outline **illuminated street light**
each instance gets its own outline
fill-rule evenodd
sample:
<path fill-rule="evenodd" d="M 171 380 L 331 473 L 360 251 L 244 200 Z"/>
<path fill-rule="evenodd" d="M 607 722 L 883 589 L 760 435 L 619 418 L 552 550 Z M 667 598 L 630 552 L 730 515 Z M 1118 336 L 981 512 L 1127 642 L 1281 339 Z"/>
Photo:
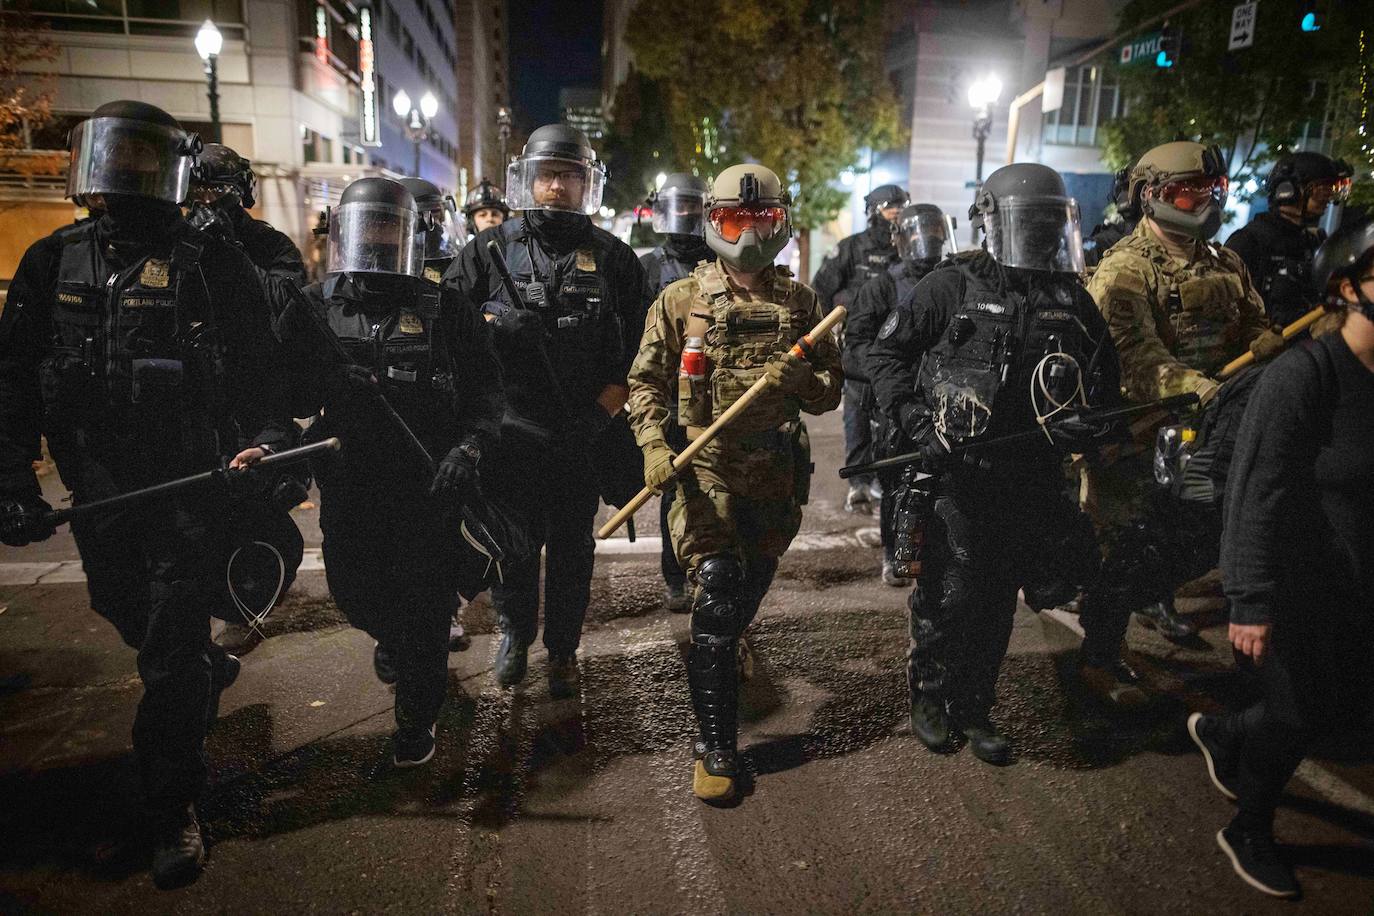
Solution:
<path fill-rule="evenodd" d="M 987 74 L 970 85 L 968 92 L 968 101 L 975 111 L 973 126 L 973 137 L 977 142 L 975 182 L 979 187 L 982 183 L 985 142 L 990 132 L 992 122 L 991 105 L 997 101 L 1003 88 L 1000 79 L 994 75 Z"/>
<path fill-rule="evenodd" d="M 411 110 L 412 104 L 411 99 L 404 89 L 397 91 L 393 98 L 393 109 L 399 118 L 405 119 Z"/>
<path fill-rule="evenodd" d="M 427 120 L 433 120 L 439 112 L 439 102 L 433 93 L 428 91 L 421 97 L 419 105 L 421 112 Z"/>
<path fill-rule="evenodd" d="M 217 59 L 223 48 L 223 36 L 211 20 L 207 19 L 198 31 L 194 43 L 198 54 L 204 62 L 211 123 L 211 142 L 221 142 L 221 137 L 217 67 Z"/>
<path fill-rule="evenodd" d="M 393 109 L 402 122 L 407 137 L 414 145 L 414 167 L 412 173 L 415 177 L 420 177 L 421 145 L 432 136 L 431 122 L 439 113 L 439 102 L 432 92 L 426 91 L 419 101 L 419 108 L 413 107 L 412 101 L 405 89 L 399 89 L 393 97 Z"/>
<path fill-rule="evenodd" d="M 655 177 L 655 186 L 656 190 L 661 190 L 667 179 L 667 175 L 663 172 L 659 172 Z"/>

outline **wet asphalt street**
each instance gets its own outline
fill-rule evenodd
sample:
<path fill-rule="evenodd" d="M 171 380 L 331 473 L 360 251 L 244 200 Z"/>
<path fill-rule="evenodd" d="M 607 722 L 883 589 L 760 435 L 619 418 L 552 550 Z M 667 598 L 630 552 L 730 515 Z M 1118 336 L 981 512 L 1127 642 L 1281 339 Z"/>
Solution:
<path fill-rule="evenodd" d="M 371 640 L 347 627 L 324 593 L 322 573 L 310 570 L 268 626 L 271 637 L 248 657 L 210 741 L 214 784 L 200 811 L 213 845 L 205 874 L 189 889 L 158 893 L 146 873 L 147 847 L 136 831 L 135 777 L 127 738 L 140 691 L 132 654 L 86 605 L 70 542 L 60 537 L 33 550 L 0 550 L 0 795 L 0 913 L 406 912 L 593 913 L 1012 912 L 1097 913 L 1370 913 L 1374 906 L 1374 744 L 1368 734 L 1326 746 L 1295 779 L 1277 824 L 1307 892 L 1297 905 L 1269 901 L 1240 884 L 1213 840 L 1231 807 L 1211 786 L 1181 724 L 1188 709 L 1220 709 L 1247 696 L 1224 645 L 1220 602 L 1204 582 L 1179 606 L 1206 628 L 1195 646 L 1177 647 L 1134 625 L 1131 646 L 1161 698 L 1147 713 L 1126 719 L 1091 706 L 1074 688 L 1075 620 L 1020 610 L 995 715 L 1016 742 L 1016 763 L 995 770 L 963 751 L 944 757 L 925 751 L 906 726 L 904 593 L 878 583 L 876 550 L 859 546 L 854 531 L 871 522 L 841 512 L 839 413 L 811 422 L 818 468 L 804 529 L 750 633 L 758 674 L 744 689 L 742 740 L 751 785 L 737 808 L 715 811 L 690 794 L 692 718 L 685 686 L 686 616 L 662 612 L 656 553 L 619 543 L 599 556 L 577 700 L 551 701 L 544 682 L 544 650 L 534 650 L 529 678 L 521 690 L 499 690 L 491 677 L 492 615 L 484 599 L 468 610 L 473 648 L 451 656 L 450 698 L 439 723 L 438 753 L 430 767 L 397 775 L 386 770 L 393 697 L 371 674 Z M 656 534 L 653 508 L 640 514 L 639 533 Z M 310 512 L 301 525 L 317 538 Z"/>

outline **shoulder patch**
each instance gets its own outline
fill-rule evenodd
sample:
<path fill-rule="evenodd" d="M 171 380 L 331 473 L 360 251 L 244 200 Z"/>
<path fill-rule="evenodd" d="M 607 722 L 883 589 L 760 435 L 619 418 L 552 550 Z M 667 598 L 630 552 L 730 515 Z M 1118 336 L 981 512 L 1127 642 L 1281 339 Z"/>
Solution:
<path fill-rule="evenodd" d="M 877 335 L 877 339 L 886 339 L 895 333 L 901 322 L 901 310 L 894 310 L 889 316 L 880 329 Z"/>
<path fill-rule="evenodd" d="M 1119 268 L 1108 272 L 1099 267 L 1097 276 L 1106 284 L 1111 292 L 1115 293 L 1119 292 L 1133 294 L 1139 296 L 1146 296 L 1148 287 L 1145 279 L 1139 272 L 1128 267 Z"/>

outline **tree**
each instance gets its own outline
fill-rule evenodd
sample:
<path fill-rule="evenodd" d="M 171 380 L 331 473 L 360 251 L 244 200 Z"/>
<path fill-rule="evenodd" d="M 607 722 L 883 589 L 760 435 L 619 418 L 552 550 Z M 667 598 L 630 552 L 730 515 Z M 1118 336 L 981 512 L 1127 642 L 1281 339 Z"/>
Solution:
<path fill-rule="evenodd" d="M 23 175 L 59 174 L 67 158 L 62 155 L 34 156 L 18 153 L 27 149 L 27 132 L 46 123 L 51 116 L 52 77 L 33 73 L 35 66 L 56 59 L 58 48 L 48 28 L 29 14 L 24 7 L 0 10 L 0 170 Z"/>
<path fill-rule="evenodd" d="M 706 0 L 687 8 L 673 0 L 643 0 L 630 17 L 626 38 L 642 74 L 656 82 L 664 107 L 665 134 L 674 167 L 708 175 L 733 162 L 752 159 L 775 169 L 793 187 L 793 223 L 803 230 L 803 267 L 806 260 L 806 231 L 835 217 L 848 195 L 831 185 L 845 169 L 858 169 L 864 148 L 893 148 L 903 142 L 896 96 L 884 70 L 883 9 L 880 0 Z"/>
<path fill-rule="evenodd" d="M 1241 187 L 1264 170 L 1264 166 L 1308 137 L 1307 148 L 1313 148 L 1328 110 L 1335 115 L 1330 126 L 1337 151 L 1356 130 L 1348 102 L 1360 60 L 1369 58 L 1360 48 L 1361 23 L 1356 3 L 1324 3 L 1328 19 L 1320 31 L 1305 34 L 1299 26 L 1308 4 L 1295 0 L 1266 0 L 1258 5 L 1253 46 L 1233 52 L 1227 51 L 1233 3 L 1204 2 L 1172 18 L 1168 24 L 1181 30 L 1182 48 L 1174 67 L 1158 68 L 1150 62 L 1124 66 L 1112 64 L 1119 78 L 1126 114 L 1104 125 L 1104 160 L 1113 168 L 1123 168 L 1146 150 L 1161 143 L 1183 138 L 1218 144 L 1225 153 L 1232 181 Z M 1131 0 L 1120 13 L 1118 31 L 1124 32 L 1176 5 L 1176 0 Z"/>

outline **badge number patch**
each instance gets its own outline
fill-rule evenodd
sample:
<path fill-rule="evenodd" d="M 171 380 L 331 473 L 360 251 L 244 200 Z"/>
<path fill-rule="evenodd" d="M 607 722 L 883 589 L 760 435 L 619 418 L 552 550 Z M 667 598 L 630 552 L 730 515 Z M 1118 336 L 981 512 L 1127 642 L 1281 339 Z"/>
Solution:
<path fill-rule="evenodd" d="M 885 340 L 895 333 L 900 324 L 901 314 L 899 311 L 893 311 L 889 316 L 878 332 L 877 338 Z"/>
<path fill-rule="evenodd" d="M 151 289 L 166 289 L 169 284 L 169 262 L 151 258 L 144 263 L 139 280 L 141 286 Z"/>
<path fill-rule="evenodd" d="M 418 315 L 413 312 L 407 311 L 403 311 L 400 315 L 398 325 L 399 329 L 403 334 L 416 335 L 424 333 L 424 327 Z"/>
<path fill-rule="evenodd" d="M 596 272 L 597 268 L 594 252 L 588 249 L 579 249 L 576 253 L 576 269 L 585 272 Z"/>

